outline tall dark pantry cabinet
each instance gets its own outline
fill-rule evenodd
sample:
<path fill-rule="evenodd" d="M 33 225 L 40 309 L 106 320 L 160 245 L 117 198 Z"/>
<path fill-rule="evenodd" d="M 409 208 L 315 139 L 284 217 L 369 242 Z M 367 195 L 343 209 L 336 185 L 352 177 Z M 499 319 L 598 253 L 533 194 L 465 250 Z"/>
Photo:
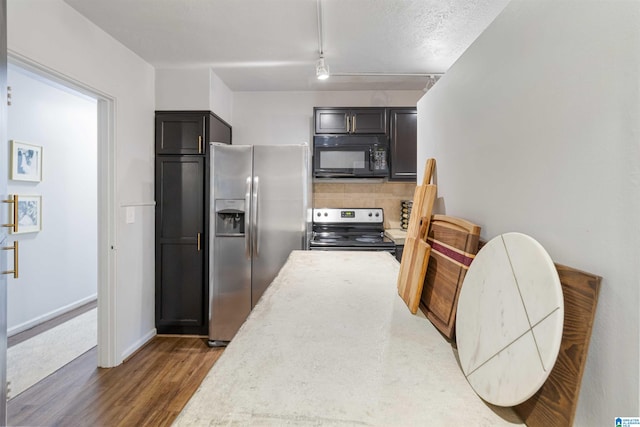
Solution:
<path fill-rule="evenodd" d="M 231 144 L 231 126 L 209 111 L 156 111 L 155 122 L 155 163 L 156 237 L 155 250 L 156 261 L 155 312 L 156 326 L 158 334 L 185 334 L 208 335 L 208 292 L 209 180 L 210 168 L 208 154 L 210 141 Z"/>

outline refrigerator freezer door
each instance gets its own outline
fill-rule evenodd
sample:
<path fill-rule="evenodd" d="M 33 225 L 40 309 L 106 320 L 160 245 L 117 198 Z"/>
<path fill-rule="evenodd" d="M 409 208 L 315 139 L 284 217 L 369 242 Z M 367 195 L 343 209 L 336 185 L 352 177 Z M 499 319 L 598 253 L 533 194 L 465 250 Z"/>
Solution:
<path fill-rule="evenodd" d="M 211 144 L 211 183 L 210 222 L 211 226 L 210 239 L 210 273 L 209 282 L 210 300 L 209 343 L 230 341 L 247 317 L 251 309 L 251 267 L 250 230 L 248 226 L 250 215 L 250 204 L 248 199 L 251 191 L 252 158 L 250 146 L 232 146 L 221 144 Z M 244 221 L 244 226 L 240 227 L 237 221 Z M 233 233 L 228 232 L 229 228 L 234 229 Z"/>
<path fill-rule="evenodd" d="M 266 289 L 278 273 L 293 249 L 306 249 L 309 175 L 309 162 L 308 147 L 303 145 L 261 146 L 256 144 L 254 151 L 253 179 L 255 204 L 252 208 L 256 208 L 253 229 L 255 234 L 253 240 L 252 293 L 252 307 L 254 307 Z"/>

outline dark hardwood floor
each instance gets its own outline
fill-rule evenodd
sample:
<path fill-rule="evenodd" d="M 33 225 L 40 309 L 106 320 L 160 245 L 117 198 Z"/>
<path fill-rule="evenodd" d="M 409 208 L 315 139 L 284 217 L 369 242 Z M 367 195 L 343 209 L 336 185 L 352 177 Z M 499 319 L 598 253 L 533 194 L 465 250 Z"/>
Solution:
<path fill-rule="evenodd" d="M 94 348 L 34 386 L 7 402 L 8 426 L 167 426 L 172 423 L 222 353 L 224 349 L 210 349 L 203 338 L 157 336 L 120 366 L 108 369 L 96 368 L 98 351 Z"/>

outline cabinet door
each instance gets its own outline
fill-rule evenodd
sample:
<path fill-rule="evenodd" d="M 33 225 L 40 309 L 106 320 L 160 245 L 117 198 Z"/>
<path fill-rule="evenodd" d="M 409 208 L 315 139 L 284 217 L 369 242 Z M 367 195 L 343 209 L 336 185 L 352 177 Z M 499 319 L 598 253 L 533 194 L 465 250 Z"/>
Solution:
<path fill-rule="evenodd" d="M 384 108 L 374 109 L 351 109 L 351 133 L 360 134 L 385 134 L 387 129 L 386 112 Z"/>
<path fill-rule="evenodd" d="M 201 156 L 157 156 L 156 162 L 156 326 L 159 333 L 207 334 L 206 313 L 207 290 L 205 278 L 205 241 L 204 202 L 205 158 Z"/>
<path fill-rule="evenodd" d="M 346 134 L 350 133 L 359 134 L 385 134 L 387 127 L 386 109 L 382 108 L 363 108 L 359 109 L 347 108 L 314 108 L 315 134 Z"/>
<path fill-rule="evenodd" d="M 390 114 L 390 180 L 397 180 L 416 181 L 417 135 L 417 113 L 415 109 L 403 109 L 397 110 L 391 109 Z"/>
<path fill-rule="evenodd" d="M 315 122 L 315 133 L 318 134 L 335 134 L 333 133 L 342 134 L 349 133 L 350 125 L 350 111 L 346 109 L 315 108 L 314 110 Z"/>
<path fill-rule="evenodd" d="M 156 116 L 155 138 L 156 142 L 156 154 L 203 154 L 205 150 L 205 124 L 206 116 L 199 113 L 157 113 Z"/>

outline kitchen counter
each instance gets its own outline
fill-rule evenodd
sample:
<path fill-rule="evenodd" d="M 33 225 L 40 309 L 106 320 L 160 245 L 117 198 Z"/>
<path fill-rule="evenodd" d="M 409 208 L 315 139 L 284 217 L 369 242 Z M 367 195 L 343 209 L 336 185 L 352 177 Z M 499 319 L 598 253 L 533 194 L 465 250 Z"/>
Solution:
<path fill-rule="evenodd" d="M 470 425 L 478 426 L 522 425 L 511 409 L 492 407 L 483 402 L 470 387 L 458 365 L 456 352 L 421 313 L 412 316 L 397 293 L 396 282 L 399 265 L 391 255 L 385 252 L 294 251 L 236 336 L 204 380 L 175 422 L 177 426 L 213 425 Z"/>
<path fill-rule="evenodd" d="M 394 241 L 396 245 L 404 245 L 407 233 L 406 230 L 401 229 L 397 228 L 388 228 L 390 229 L 385 229 L 385 236 Z"/>

